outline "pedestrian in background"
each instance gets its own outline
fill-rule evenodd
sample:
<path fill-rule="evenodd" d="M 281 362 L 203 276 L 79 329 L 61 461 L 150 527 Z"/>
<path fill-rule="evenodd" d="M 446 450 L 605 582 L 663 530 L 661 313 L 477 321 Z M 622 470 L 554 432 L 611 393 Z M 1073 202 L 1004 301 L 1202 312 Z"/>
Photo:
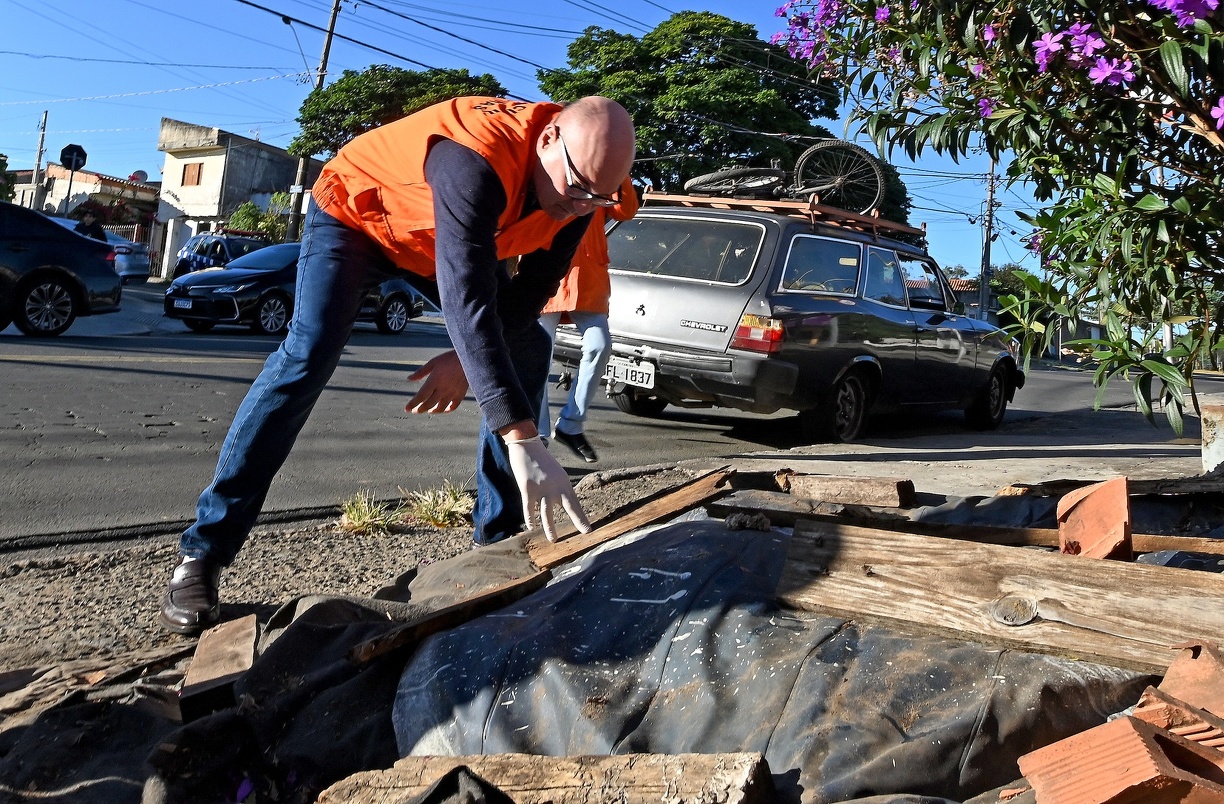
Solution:
<path fill-rule="evenodd" d="M 74 231 L 80 234 L 105 242 L 107 241 L 106 234 L 102 226 L 98 223 L 94 212 L 88 209 L 83 211 L 82 220 L 74 227 Z"/>
<path fill-rule="evenodd" d="M 620 202 L 614 206 L 596 209 L 575 255 L 572 267 L 562 281 L 558 292 L 544 308 L 540 321 L 554 343 L 556 328 L 561 323 L 574 323 L 582 338 L 582 354 L 576 378 L 571 383 L 567 400 L 554 426 L 550 426 L 547 386 L 543 396 L 538 427 L 543 435 L 551 432 L 554 440 L 566 446 L 587 463 L 598 462 L 598 454 L 585 436 L 585 422 L 611 353 L 611 338 L 608 321 L 610 290 L 608 245 L 605 231 L 608 219 L 623 221 L 631 219 L 639 208 L 638 195 L 628 178 L 620 190 Z"/>

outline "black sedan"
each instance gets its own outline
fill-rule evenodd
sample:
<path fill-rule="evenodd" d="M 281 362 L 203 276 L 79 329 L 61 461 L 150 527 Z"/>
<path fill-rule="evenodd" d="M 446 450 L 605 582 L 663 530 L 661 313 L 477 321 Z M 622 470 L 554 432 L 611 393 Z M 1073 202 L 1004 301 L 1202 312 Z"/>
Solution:
<path fill-rule="evenodd" d="M 118 311 L 121 297 L 121 279 L 115 268 L 116 253 L 110 245 L 62 228 L 42 214 L 5 202 L 0 202 L 0 331 L 13 322 L 26 336 L 51 337 L 65 332 L 77 317 Z"/>
<path fill-rule="evenodd" d="M 299 249 L 297 242 L 265 247 L 233 260 L 224 267 L 191 273 L 174 280 L 165 294 L 164 314 L 168 317 L 180 319 L 194 332 L 208 332 L 218 324 L 246 325 L 257 333 L 280 336 L 285 333 L 292 314 Z M 423 314 L 424 299 L 403 279 L 393 278 L 384 282 L 372 291 L 363 302 L 357 321 L 373 321 L 381 333 L 392 334 L 404 331 L 409 320 Z"/>

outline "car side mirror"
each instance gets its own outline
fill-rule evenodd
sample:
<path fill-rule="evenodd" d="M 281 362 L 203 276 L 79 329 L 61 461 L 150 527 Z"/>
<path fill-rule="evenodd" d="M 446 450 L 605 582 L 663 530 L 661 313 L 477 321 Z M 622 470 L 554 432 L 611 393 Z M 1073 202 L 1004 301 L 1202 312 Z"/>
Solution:
<path fill-rule="evenodd" d="M 953 313 L 957 315 L 965 315 L 966 307 L 964 302 L 957 300 L 953 306 Z"/>

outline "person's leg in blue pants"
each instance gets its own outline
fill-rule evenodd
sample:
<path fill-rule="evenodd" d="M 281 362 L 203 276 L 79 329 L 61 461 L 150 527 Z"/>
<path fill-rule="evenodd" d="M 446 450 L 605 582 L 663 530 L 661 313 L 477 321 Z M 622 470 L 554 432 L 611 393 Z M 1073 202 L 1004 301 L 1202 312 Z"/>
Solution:
<path fill-rule="evenodd" d="M 475 527 L 474 540 L 477 544 L 488 544 L 508 538 L 520 532 L 525 522 L 519 490 L 510 468 L 506 448 L 501 438 L 489 428 L 487 422 L 482 418 L 477 460 L 476 488 L 477 494 L 473 517 Z M 552 340 L 542 326 L 534 325 L 515 336 L 507 336 L 507 344 L 520 383 L 528 399 L 537 401 L 535 415 L 538 420 L 538 406 L 545 388 L 552 355 Z"/>
<path fill-rule="evenodd" d="M 540 434 L 546 439 L 550 438 L 552 433 L 552 426 L 549 413 L 548 384 L 546 377 L 540 400 L 540 408 L 537 418 L 537 428 Z M 555 349 L 555 339 L 556 331 L 563 313 L 545 313 L 540 316 L 540 324 L 548 335 L 550 340 L 549 350 L 550 354 L 550 367 L 551 365 L 551 356 Z"/>
<path fill-rule="evenodd" d="M 568 315 L 582 335 L 582 355 L 577 376 L 569 394 L 566 405 L 562 409 L 554 426 L 557 431 L 571 435 L 583 433 L 590 406 L 606 368 L 612 347 L 607 314 L 577 311 L 571 311 Z"/>
<path fill-rule="evenodd" d="M 383 278 L 376 270 L 395 270 L 390 262 L 368 236 L 347 227 L 311 204 L 305 220 L 293 315 L 287 337 L 276 352 L 271 355 L 240 406 L 224 442 L 213 481 L 199 497 L 196 522 L 187 529 L 180 541 L 180 554 L 225 565 L 231 564 L 254 524 L 272 482 L 338 362 L 366 291 Z"/>

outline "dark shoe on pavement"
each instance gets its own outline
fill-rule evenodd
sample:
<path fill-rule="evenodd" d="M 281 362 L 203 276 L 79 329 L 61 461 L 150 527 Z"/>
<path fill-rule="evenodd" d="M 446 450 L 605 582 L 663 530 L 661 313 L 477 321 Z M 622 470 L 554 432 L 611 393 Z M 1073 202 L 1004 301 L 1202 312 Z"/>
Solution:
<path fill-rule="evenodd" d="M 195 635 L 219 621 L 220 613 L 218 587 L 221 565 L 207 559 L 199 559 L 180 564 L 174 571 L 162 607 L 160 619 L 163 627 L 178 634 Z"/>
<path fill-rule="evenodd" d="M 555 441 L 565 445 L 586 462 L 593 463 L 598 461 L 598 457 L 593 447 L 585 437 L 583 433 L 570 434 L 556 429 L 553 436 Z"/>

